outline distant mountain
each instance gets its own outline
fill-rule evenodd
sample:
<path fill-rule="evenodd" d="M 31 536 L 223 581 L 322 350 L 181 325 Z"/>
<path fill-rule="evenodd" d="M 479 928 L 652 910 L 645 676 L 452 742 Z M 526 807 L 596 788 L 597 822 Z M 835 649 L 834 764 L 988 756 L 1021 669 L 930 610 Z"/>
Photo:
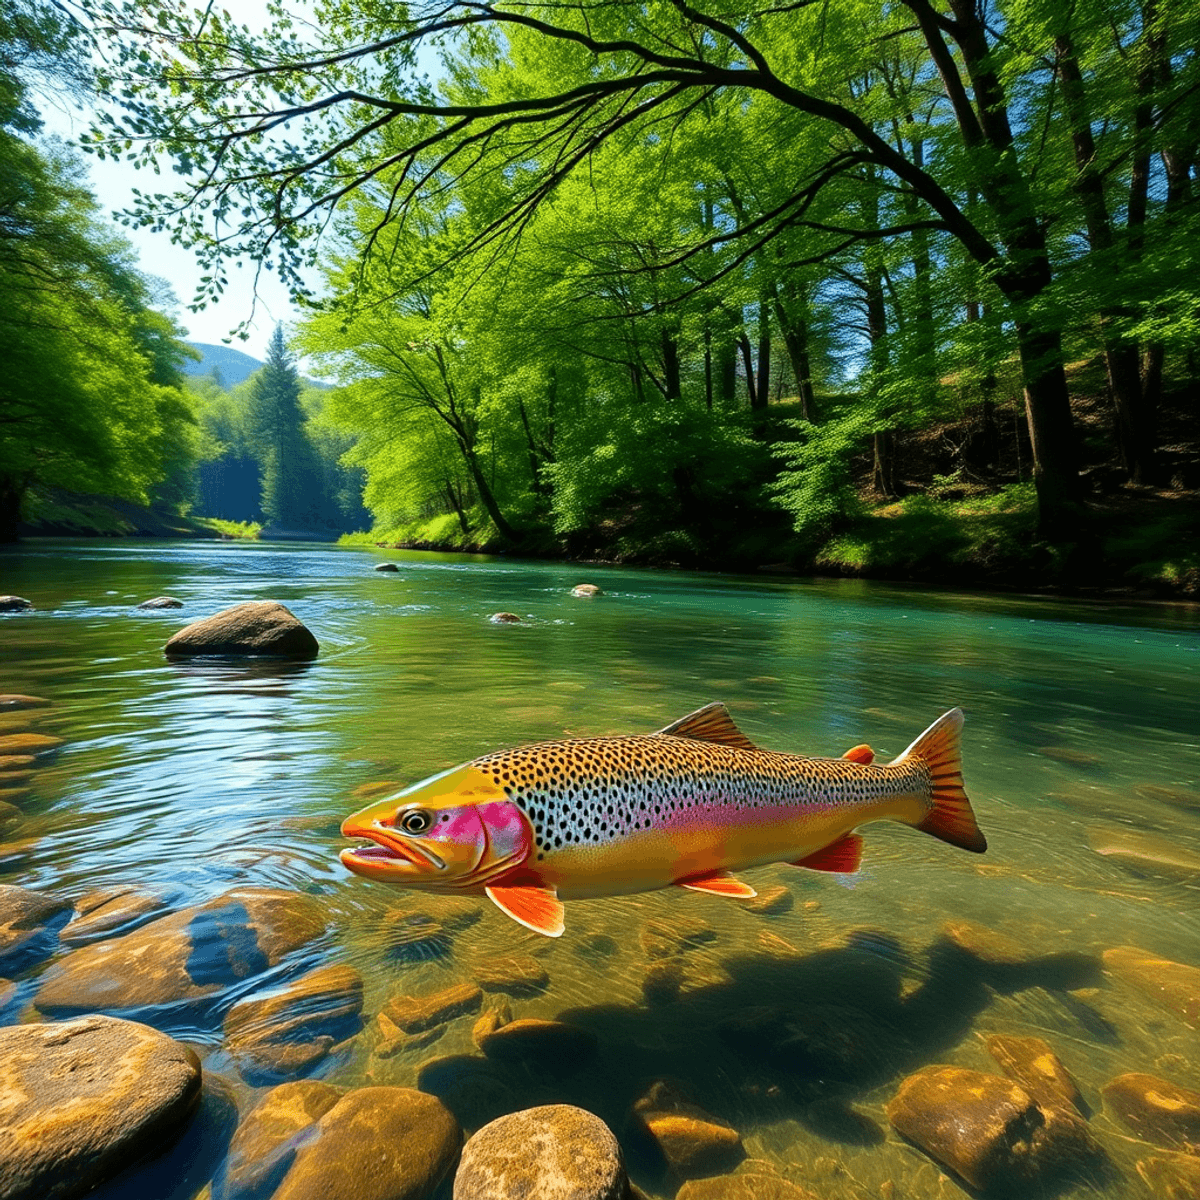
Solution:
<path fill-rule="evenodd" d="M 200 376 L 210 374 L 215 368 L 219 373 L 219 381 L 226 390 L 239 384 L 264 365 L 265 363 L 228 346 L 189 342 L 187 344 L 204 355 L 199 362 L 188 359 L 183 369 L 187 375 Z"/>

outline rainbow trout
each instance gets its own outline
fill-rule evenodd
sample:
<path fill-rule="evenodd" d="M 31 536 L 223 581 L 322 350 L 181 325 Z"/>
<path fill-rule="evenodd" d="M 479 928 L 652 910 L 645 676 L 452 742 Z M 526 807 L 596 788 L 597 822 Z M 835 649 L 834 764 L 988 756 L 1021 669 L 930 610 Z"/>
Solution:
<path fill-rule="evenodd" d="M 777 862 L 820 871 L 853 873 L 860 867 L 862 843 L 856 827 L 879 819 L 895 819 L 974 853 L 987 849 L 963 786 L 959 745 L 963 716 L 960 708 L 944 714 L 891 763 L 877 766 L 869 746 L 859 746 L 834 759 L 760 750 L 737 728 L 723 705 L 715 702 L 652 734 L 549 741 L 488 754 L 411 786 L 345 819 L 341 834 L 371 843 L 341 851 L 343 865 L 366 878 L 437 892 L 486 894 L 506 914 L 532 930 L 555 938 L 564 932 L 564 900 L 636 893 L 674 885 L 736 898 L 753 898 L 756 892 L 731 872 Z"/>

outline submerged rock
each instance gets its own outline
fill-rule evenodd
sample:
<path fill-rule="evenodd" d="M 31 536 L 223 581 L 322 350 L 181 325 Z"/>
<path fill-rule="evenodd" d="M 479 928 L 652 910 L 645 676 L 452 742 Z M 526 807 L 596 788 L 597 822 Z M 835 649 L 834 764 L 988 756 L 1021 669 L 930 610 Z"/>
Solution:
<path fill-rule="evenodd" d="M 521 617 L 515 613 L 507 612 L 498 612 L 489 617 L 491 623 L 502 624 L 521 623 Z"/>
<path fill-rule="evenodd" d="M 82 1195 L 148 1150 L 160 1148 L 190 1113 L 201 1095 L 201 1063 L 190 1049 L 147 1026 L 94 1014 L 70 1022 L 13 1026 L 0 1031 L 0 1194 L 7 1200 L 61 1200 Z"/>
<path fill-rule="evenodd" d="M 718 935 L 713 926 L 701 918 L 689 917 L 681 914 L 669 920 L 650 920 L 645 923 L 639 936 L 640 945 L 648 958 L 654 959 L 668 957 L 694 949 L 700 945 L 714 941 Z"/>
<path fill-rule="evenodd" d="M 986 1048 L 1006 1076 L 1017 1081 L 1043 1106 L 1067 1105 L 1081 1112 L 1085 1111 L 1084 1101 L 1076 1083 L 1064 1065 L 1048 1044 L 1040 1038 L 995 1035 L 986 1039 Z"/>
<path fill-rule="evenodd" d="M 1137 947 L 1123 946 L 1105 951 L 1102 956 L 1104 968 L 1164 1007 L 1177 1013 L 1192 1027 L 1200 1026 L 1200 968 L 1159 957 Z"/>
<path fill-rule="evenodd" d="M 475 980 L 485 992 L 502 992 L 519 997 L 529 997 L 544 991 L 551 981 L 544 967 L 530 955 L 521 957 L 490 959 L 475 966 L 472 971 Z"/>
<path fill-rule="evenodd" d="M 0 595 L 0 613 L 19 612 L 31 610 L 34 607 L 32 602 L 25 598 L 13 595 Z"/>
<path fill-rule="evenodd" d="M 49 953 L 55 940 L 54 932 L 48 927 L 53 920 L 71 909 L 69 901 L 12 885 L 0 885 L 0 970 L 7 970 L 19 966 L 33 957 Z"/>
<path fill-rule="evenodd" d="M 650 963 L 646 968 L 642 983 L 642 993 L 647 1003 L 653 1005 L 670 1003 L 678 999 L 685 977 L 685 970 L 682 962 L 677 958 L 658 960 Z"/>
<path fill-rule="evenodd" d="M 1060 745 L 1049 745 L 1037 748 L 1037 753 L 1054 760 L 1072 765 L 1084 767 L 1094 767 L 1099 765 L 1102 761 L 1099 755 Z"/>
<path fill-rule="evenodd" d="M 506 1000 L 498 1005 L 487 1010 L 483 1014 L 474 1024 L 472 1030 L 472 1040 L 476 1047 L 481 1049 L 483 1040 L 490 1034 L 512 1021 L 512 1009 Z"/>
<path fill-rule="evenodd" d="M 519 1107 L 519 1102 L 508 1082 L 511 1073 L 476 1055 L 457 1054 L 433 1058 L 421 1063 L 417 1073 L 417 1087 L 421 1091 L 438 1097 L 464 1128 L 478 1129 L 500 1116 Z"/>
<path fill-rule="evenodd" d="M 783 885 L 778 885 L 762 889 L 756 898 L 743 902 L 743 907 L 749 911 L 763 915 L 773 915 L 790 911 L 794 905 L 794 897 L 790 889 Z"/>
<path fill-rule="evenodd" d="M 888 1118 L 896 1130 L 977 1189 L 984 1190 L 998 1183 L 1010 1186 L 1072 1171 L 1095 1159 L 1100 1151 L 1083 1120 L 1061 1107 L 1042 1107 L 1023 1087 L 1008 1079 L 954 1066 L 931 1066 L 904 1079 L 887 1107 Z"/>
<path fill-rule="evenodd" d="M 478 1046 L 488 1058 L 500 1062 L 520 1062 L 549 1074 L 567 1074 L 582 1068 L 597 1050 L 597 1040 L 591 1032 L 559 1021 L 523 1018 L 503 1025 L 478 1039 Z"/>
<path fill-rule="evenodd" d="M 67 945 L 81 945 L 111 935 L 164 908 L 166 903 L 161 897 L 130 887 L 98 890 L 87 894 L 75 903 L 75 917 L 59 932 L 60 941 Z"/>
<path fill-rule="evenodd" d="M 249 887 L 236 889 L 202 905 L 162 917 L 127 935 L 77 949 L 50 967 L 41 978 L 35 1005 L 42 1013 L 59 1014 L 199 1001 L 278 964 L 286 955 L 320 935 L 326 923 L 312 898 L 281 890 Z"/>
<path fill-rule="evenodd" d="M 0 755 L 37 756 L 64 745 L 64 739 L 50 735 L 24 732 L 14 734 L 0 735 Z"/>
<path fill-rule="evenodd" d="M 1189 881 L 1200 877 L 1200 855 L 1181 846 L 1172 839 L 1141 831 L 1116 828 L 1093 827 L 1087 831 L 1088 842 L 1094 853 L 1109 858 L 1131 872 L 1143 875 L 1157 875 Z"/>
<path fill-rule="evenodd" d="M 20 694 L 0 694 L 0 712 L 8 712 L 34 708 L 49 707 L 52 702 L 44 698 Z"/>
<path fill-rule="evenodd" d="M 729 1171 L 746 1156 L 739 1132 L 725 1121 L 688 1102 L 664 1082 L 658 1081 L 634 1106 L 634 1118 L 660 1151 L 670 1173 L 679 1178 L 711 1175 Z"/>
<path fill-rule="evenodd" d="M 316 1081 L 298 1081 L 283 1084 L 269 1091 L 241 1123 L 231 1141 L 227 1157 L 213 1184 L 213 1200 L 253 1200 L 270 1194 L 286 1174 L 295 1159 L 298 1137 L 334 1106 L 345 1094 L 345 1089 Z"/>
<path fill-rule="evenodd" d="M 421 1033 L 464 1014 L 478 1012 L 482 1002 L 483 992 L 478 986 L 464 982 L 434 994 L 419 997 L 407 996 L 392 997 L 387 1003 L 385 1011 L 400 1030 L 407 1034 Z"/>
<path fill-rule="evenodd" d="M 1141 798 L 1195 812 L 1200 812 L 1200 792 L 1157 785 L 1142 785 L 1134 788 L 1135 793 Z"/>
<path fill-rule="evenodd" d="M 454 1181 L 453 1200 L 627 1200 L 630 1191 L 620 1147 L 604 1121 L 587 1111 L 570 1105 L 558 1104 L 524 1110 L 499 1117 L 479 1130 L 466 1142 Z"/>
<path fill-rule="evenodd" d="M 35 756 L 30 754 L 0 755 L 0 771 L 10 773 L 20 768 L 28 767 L 36 762 Z"/>
<path fill-rule="evenodd" d="M 20 809 L 10 803 L 0 801 L 0 836 L 10 832 L 22 823 L 24 816 Z"/>
<path fill-rule="evenodd" d="M 1161 1145 L 1187 1145 L 1200 1146 L 1200 1094 L 1149 1074 L 1129 1073 L 1115 1078 L 1101 1089 L 1105 1105 L 1127 1126 L 1143 1139 Z"/>
<path fill-rule="evenodd" d="M 456 1163 L 463 1139 L 457 1121 L 437 1098 L 411 1089 L 392 1087 L 364 1087 L 350 1092 L 337 1101 L 297 1141 L 295 1156 L 271 1200 L 427 1200 Z"/>
<path fill-rule="evenodd" d="M 1036 952 L 1007 935 L 980 924 L 964 920 L 955 920 L 944 923 L 940 931 L 942 937 L 957 949 L 988 966 L 1006 968 L 1025 966 L 1035 961 L 1039 956 Z"/>
<path fill-rule="evenodd" d="M 1137 1163 L 1136 1168 L 1139 1174 L 1152 1190 L 1154 1195 L 1162 1200 L 1200 1200 L 1200 1156 L 1185 1154 L 1172 1154 L 1157 1156 Z"/>
<path fill-rule="evenodd" d="M 147 610 L 177 609 L 183 607 L 183 602 L 174 597 L 166 596 L 159 596 L 139 603 L 136 607 L 140 610 Z"/>
<path fill-rule="evenodd" d="M 318 655 L 319 644 L 313 634 L 283 605 L 271 600 L 239 604 L 188 626 L 176 633 L 166 644 L 164 651 L 167 657 L 216 656 L 260 656 L 309 661 Z"/>
<path fill-rule="evenodd" d="M 277 1082 L 308 1070 L 327 1055 L 334 1045 L 360 1031 L 364 981 L 357 970 L 347 965 L 334 965 L 316 969 L 290 982 L 275 995 L 243 1000 L 230 1009 L 224 1024 L 228 1048 L 244 1078 L 254 1086 Z"/>
<path fill-rule="evenodd" d="M 577 584 L 572 590 L 571 595 L 580 598 L 591 598 L 603 594 L 602 589 L 595 584 Z"/>
<path fill-rule="evenodd" d="M 378 572 L 399 572 L 399 567 L 394 562 L 385 562 L 377 564 L 373 569 Z"/>
<path fill-rule="evenodd" d="M 813 1193 L 775 1174 L 745 1171 L 734 1175 L 725 1175 L 686 1181 L 676 1195 L 675 1200 L 819 1200 Z"/>

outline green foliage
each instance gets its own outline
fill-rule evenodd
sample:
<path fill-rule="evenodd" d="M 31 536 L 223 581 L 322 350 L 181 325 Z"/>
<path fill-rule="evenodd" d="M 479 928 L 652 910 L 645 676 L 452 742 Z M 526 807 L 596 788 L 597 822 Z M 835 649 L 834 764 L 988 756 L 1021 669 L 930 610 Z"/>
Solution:
<path fill-rule="evenodd" d="M 225 538 L 240 540 L 259 540 L 263 526 L 259 522 L 239 522 L 206 517 L 199 520 L 201 524 L 215 531 Z"/>

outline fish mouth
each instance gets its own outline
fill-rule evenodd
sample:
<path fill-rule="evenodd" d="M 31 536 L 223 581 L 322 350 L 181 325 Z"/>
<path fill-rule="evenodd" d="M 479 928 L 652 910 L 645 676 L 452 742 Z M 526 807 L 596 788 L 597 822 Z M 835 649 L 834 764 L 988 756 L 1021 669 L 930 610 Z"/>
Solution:
<path fill-rule="evenodd" d="M 446 864 L 438 855 L 418 843 L 399 837 L 390 831 L 379 827 L 350 826 L 348 821 L 342 828 L 342 836 L 364 838 L 368 844 L 344 849 L 339 854 L 340 862 L 355 873 L 369 876 L 398 874 L 413 875 L 445 870 Z"/>

